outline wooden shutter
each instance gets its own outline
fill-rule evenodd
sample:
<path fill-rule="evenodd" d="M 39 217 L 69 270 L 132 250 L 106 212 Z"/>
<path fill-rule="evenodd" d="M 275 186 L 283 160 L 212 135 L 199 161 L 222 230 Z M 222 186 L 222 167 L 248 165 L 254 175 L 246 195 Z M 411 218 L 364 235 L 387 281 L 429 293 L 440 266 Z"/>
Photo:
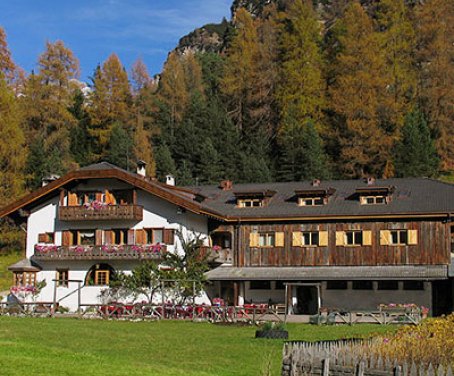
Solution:
<path fill-rule="evenodd" d="M 418 243 L 418 230 L 408 230 L 408 245 L 417 245 Z"/>
<path fill-rule="evenodd" d="M 73 244 L 73 235 L 71 231 L 63 231 L 62 234 L 62 246 L 69 246 Z"/>
<path fill-rule="evenodd" d="M 78 201 L 77 194 L 75 193 L 69 192 L 68 195 L 68 206 L 76 206 L 78 205 Z"/>
<path fill-rule="evenodd" d="M 391 238 L 390 231 L 388 230 L 380 230 L 380 245 L 389 245 L 390 243 L 390 236 Z"/>
<path fill-rule="evenodd" d="M 276 232 L 275 235 L 275 246 L 278 247 L 284 247 L 284 232 Z"/>
<path fill-rule="evenodd" d="M 173 229 L 164 229 L 163 232 L 163 240 L 165 244 L 172 245 L 175 243 L 175 230 Z"/>
<path fill-rule="evenodd" d="M 372 244 L 372 231 L 367 231 L 369 230 L 362 232 L 362 245 L 371 246 Z"/>
<path fill-rule="evenodd" d="M 131 230 L 128 230 L 128 235 L 127 244 L 131 245 L 135 244 L 135 231 L 133 229 L 129 229 Z"/>
<path fill-rule="evenodd" d="M 336 246 L 341 246 L 345 245 L 345 232 L 343 231 L 336 231 Z"/>
<path fill-rule="evenodd" d="M 104 233 L 104 243 L 105 245 L 109 245 L 114 244 L 114 231 L 110 230 L 106 230 Z"/>
<path fill-rule="evenodd" d="M 103 230 L 101 230 L 97 229 L 95 232 L 95 245 L 102 245 L 103 243 Z"/>
<path fill-rule="evenodd" d="M 328 246 L 328 231 L 319 231 L 319 246 Z"/>
<path fill-rule="evenodd" d="M 292 246 L 299 247 L 303 246 L 303 241 L 302 232 L 298 231 L 292 233 Z"/>
<path fill-rule="evenodd" d="M 41 243 L 48 243 L 48 238 L 49 238 L 47 233 L 42 233 L 38 234 L 38 242 Z"/>
<path fill-rule="evenodd" d="M 258 247 L 259 245 L 259 233 L 255 232 L 251 232 L 249 238 L 250 236 L 249 246 L 252 247 Z"/>
<path fill-rule="evenodd" d="M 102 202 L 102 193 L 100 192 L 96 192 L 95 198 L 96 196 L 96 201 Z"/>
<path fill-rule="evenodd" d="M 146 233 L 144 229 L 138 229 L 140 230 L 136 230 L 135 235 L 136 236 L 135 240 L 135 244 L 146 244 Z"/>
<path fill-rule="evenodd" d="M 115 204 L 115 200 L 113 195 L 107 190 L 105 190 L 105 195 L 104 202 L 108 205 L 113 205 Z"/>

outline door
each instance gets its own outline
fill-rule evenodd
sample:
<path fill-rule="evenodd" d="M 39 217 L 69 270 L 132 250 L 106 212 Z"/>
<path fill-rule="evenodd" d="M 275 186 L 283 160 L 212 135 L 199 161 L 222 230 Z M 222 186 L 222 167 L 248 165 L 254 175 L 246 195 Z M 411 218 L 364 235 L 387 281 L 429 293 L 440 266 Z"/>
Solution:
<path fill-rule="evenodd" d="M 296 314 L 302 314 L 313 315 L 318 313 L 318 288 L 315 286 L 297 286 L 297 304 L 296 306 L 297 310 Z"/>

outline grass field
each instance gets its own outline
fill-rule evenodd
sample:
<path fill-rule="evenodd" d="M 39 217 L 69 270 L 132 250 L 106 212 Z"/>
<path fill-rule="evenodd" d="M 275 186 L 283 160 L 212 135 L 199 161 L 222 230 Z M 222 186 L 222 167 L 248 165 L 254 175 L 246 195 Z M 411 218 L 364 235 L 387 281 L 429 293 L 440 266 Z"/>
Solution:
<path fill-rule="evenodd" d="M 24 255 L 20 252 L 13 252 L 8 254 L 0 254 L 0 292 L 4 291 L 9 289 L 12 283 L 12 273 L 7 270 L 8 266 L 9 266 L 22 259 Z"/>
<path fill-rule="evenodd" d="M 233 326 L 175 321 L 147 322 L 107 321 L 94 320 L 0 317 L 0 375 L 7 375 L 128 375 L 174 375 L 227 376 L 279 375 L 283 341 L 279 340 L 253 339 L 257 327 L 249 326 Z M 386 326 L 360 324 L 355 326 L 313 326 L 305 324 L 289 324 L 288 328 L 291 340 L 322 340 L 363 336 L 394 329 Z"/>

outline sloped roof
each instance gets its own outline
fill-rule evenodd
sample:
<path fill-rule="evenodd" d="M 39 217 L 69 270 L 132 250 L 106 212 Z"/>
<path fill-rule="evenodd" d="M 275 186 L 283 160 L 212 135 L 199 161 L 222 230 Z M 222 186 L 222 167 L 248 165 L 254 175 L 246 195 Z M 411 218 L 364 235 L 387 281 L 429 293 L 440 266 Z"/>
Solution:
<path fill-rule="evenodd" d="M 207 214 L 215 216 L 219 216 L 217 212 L 204 213 L 204 210 L 198 202 L 194 200 L 195 194 L 183 189 L 174 188 L 134 173 L 128 171 L 106 162 L 93 164 L 71 172 L 45 186 L 40 188 L 12 203 L 0 209 L 0 218 L 15 212 L 20 209 L 32 207 L 42 200 L 56 195 L 59 189 L 79 180 L 103 178 L 113 178 L 123 181 L 143 190 L 195 213 Z"/>
<path fill-rule="evenodd" d="M 375 182 L 376 187 L 392 186 L 391 200 L 388 204 L 366 205 L 361 205 L 356 195 L 359 189 L 368 187 L 364 180 L 333 180 L 321 182 L 317 189 L 331 189 L 333 193 L 326 205 L 316 206 L 298 206 L 296 201 L 295 192 L 315 190 L 310 182 L 266 183 L 256 184 L 243 184 L 233 185 L 232 190 L 223 190 L 216 186 L 208 186 L 192 187 L 192 190 L 206 197 L 202 204 L 207 211 L 212 210 L 223 214 L 227 220 L 264 220 L 325 218 L 336 217 L 371 217 L 412 216 L 449 216 L 454 214 L 454 185 L 425 178 L 380 179 Z M 269 201 L 267 205 L 262 207 L 254 207 L 238 208 L 236 204 L 235 191 L 262 191 L 264 190 L 272 190 L 277 192 Z"/>
<path fill-rule="evenodd" d="M 23 259 L 13 264 L 8 267 L 8 270 L 12 271 L 27 272 L 37 272 L 41 270 L 41 267 L 33 261 L 29 259 Z"/>
<path fill-rule="evenodd" d="M 278 280 L 282 281 L 319 280 L 383 280 L 411 280 L 448 278 L 448 266 L 444 265 L 429 265 L 425 266 L 407 265 L 397 265 L 395 266 L 343 266 L 293 267 L 245 267 L 221 266 L 206 273 L 205 274 L 208 280 L 216 281 L 221 280 Z"/>

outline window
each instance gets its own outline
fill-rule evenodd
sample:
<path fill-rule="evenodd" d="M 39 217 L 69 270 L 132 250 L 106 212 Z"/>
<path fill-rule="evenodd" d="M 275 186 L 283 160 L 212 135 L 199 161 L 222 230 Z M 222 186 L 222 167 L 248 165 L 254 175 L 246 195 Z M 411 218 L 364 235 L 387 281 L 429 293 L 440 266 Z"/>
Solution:
<path fill-rule="evenodd" d="M 390 233 L 390 244 L 393 245 L 404 245 L 408 243 L 408 237 L 407 230 L 391 230 Z"/>
<path fill-rule="evenodd" d="M 145 229 L 146 237 L 145 242 L 146 240 L 146 244 L 156 244 L 158 243 L 163 244 L 164 242 L 164 230 L 162 229 Z"/>
<path fill-rule="evenodd" d="M 78 236 L 77 240 L 78 240 L 77 246 L 78 245 L 91 245 L 91 246 L 95 245 L 95 230 L 83 230 L 77 232 Z"/>
<path fill-rule="evenodd" d="M 52 232 L 48 232 L 44 233 L 40 233 L 38 236 L 38 242 L 41 243 L 54 244 L 54 233 Z"/>
<path fill-rule="evenodd" d="M 57 286 L 62 287 L 68 287 L 69 277 L 69 270 L 67 269 L 57 269 L 56 275 L 57 285 Z"/>
<path fill-rule="evenodd" d="M 262 247 L 273 247 L 275 244 L 275 233 L 260 233 L 259 236 L 259 246 Z"/>
<path fill-rule="evenodd" d="M 404 281 L 403 284 L 403 289 L 406 290 L 424 290 L 424 282 L 422 281 Z"/>
<path fill-rule="evenodd" d="M 398 290 L 398 282 L 396 281 L 378 281 L 378 290 Z"/>
<path fill-rule="evenodd" d="M 319 244 L 319 232 L 303 232 L 302 234 L 303 246 L 318 246 Z"/>
<path fill-rule="evenodd" d="M 263 206 L 263 200 L 261 199 L 238 199 L 237 202 L 237 206 L 241 208 L 248 207 L 259 207 Z"/>
<path fill-rule="evenodd" d="M 275 285 L 275 289 L 278 290 L 284 290 L 285 288 L 285 283 L 288 283 L 285 281 L 276 281 Z"/>
<path fill-rule="evenodd" d="M 270 281 L 266 280 L 260 281 L 260 280 L 258 281 L 250 281 L 250 289 L 267 290 L 268 290 L 271 288 Z"/>
<path fill-rule="evenodd" d="M 373 288 L 373 282 L 371 281 L 353 281 L 352 284 L 352 289 L 355 290 L 372 290 Z"/>
<path fill-rule="evenodd" d="M 96 270 L 95 273 L 94 285 L 108 285 L 109 283 L 109 277 L 110 273 L 109 270 Z"/>
<path fill-rule="evenodd" d="M 325 287 L 329 290 L 344 290 L 348 288 L 348 284 L 347 281 L 327 281 L 327 287 Z"/>
<path fill-rule="evenodd" d="M 354 246 L 362 245 L 363 239 L 362 231 L 346 231 L 345 234 L 345 245 Z"/>
<path fill-rule="evenodd" d="M 128 234 L 128 230 L 126 229 L 114 229 L 113 231 L 112 229 L 114 236 L 114 244 L 119 245 L 123 245 L 127 244 Z"/>
<path fill-rule="evenodd" d="M 36 272 L 14 272 L 13 274 L 14 282 L 14 286 L 35 286 L 36 282 Z"/>
<path fill-rule="evenodd" d="M 386 204 L 386 197 L 384 196 L 379 196 L 381 195 L 377 196 L 361 196 L 360 201 L 361 205 L 369 205 Z"/>
<path fill-rule="evenodd" d="M 317 206 L 324 205 L 324 201 L 322 197 L 307 197 L 309 198 L 304 197 L 300 197 L 298 200 L 298 205 L 301 206 Z"/>

